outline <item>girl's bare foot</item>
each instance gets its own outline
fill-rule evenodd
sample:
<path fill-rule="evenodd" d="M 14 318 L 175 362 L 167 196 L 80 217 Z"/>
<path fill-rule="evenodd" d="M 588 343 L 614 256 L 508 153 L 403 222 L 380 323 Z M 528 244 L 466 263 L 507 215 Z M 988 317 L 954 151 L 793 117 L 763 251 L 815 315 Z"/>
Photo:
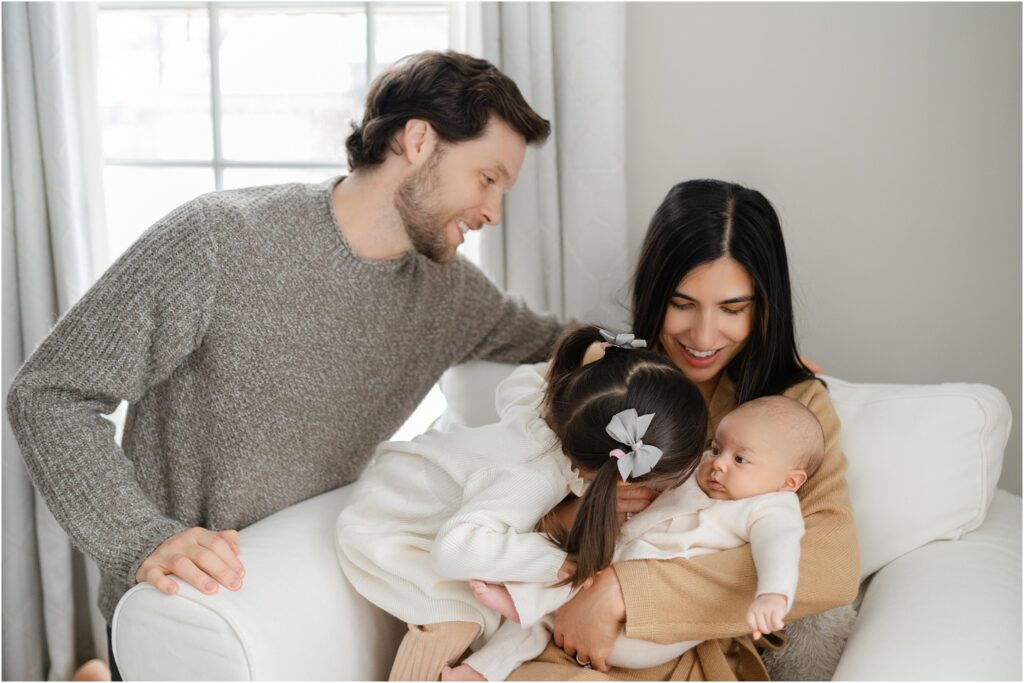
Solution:
<path fill-rule="evenodd" d="M 502 584 L 491 584 L 477 580 L 470 580 L 469 585 L 476 598 L 484 605 L 494 610 L 511 621 L 521 624 L 519 615 L 509 592 Z"/>
<path fill-rule="evenodd" d="M 454 668 L 444 666 L 441 672 L 441 681 L 486 681 L 487 679 L 469 665 L 462 664 Z"/>

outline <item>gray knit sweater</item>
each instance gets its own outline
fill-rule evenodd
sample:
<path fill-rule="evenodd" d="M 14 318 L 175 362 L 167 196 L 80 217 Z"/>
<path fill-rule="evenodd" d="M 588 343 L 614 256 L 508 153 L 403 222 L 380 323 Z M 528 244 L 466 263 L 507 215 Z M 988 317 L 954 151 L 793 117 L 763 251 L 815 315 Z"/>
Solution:
<path fill-rule="evenodd" d="M 476 358 L 527 363 L 545 358 L 562 326 L 551 316 L 539 316 L 501 292 L 475 267 L 461 258 L 441 266 L 412 251 L 390 262 L 359 259 L 342 237 L 328 197 L 336 179 L 318 185 L 294 184 L 220 192 L 202 196 L 171 212 L 143 234 L 63 318 L 17 374 L 7 398 L 8 414 L 32 479 L 74 544 L 96 560 L 103 574 L 99 603 L 108 621 L 142 561 L 167 537 L 194 525 L 214 529 L 241 528 L 287 506 L 355 480 L 378 442 L 389 438 L 448 367 Z M 112 424 L 99 415 L 113 411 L 122 399 L 129 403 L 122 450 L 115 444 Z"/>

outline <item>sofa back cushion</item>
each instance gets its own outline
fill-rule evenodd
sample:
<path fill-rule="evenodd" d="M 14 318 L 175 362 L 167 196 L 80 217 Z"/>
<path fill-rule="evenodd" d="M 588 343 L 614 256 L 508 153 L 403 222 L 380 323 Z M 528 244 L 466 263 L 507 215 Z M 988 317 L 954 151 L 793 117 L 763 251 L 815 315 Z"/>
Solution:
<path fill-rule="evenodd" d="M 862 579 L 902 555 L 937 539 L 956 539 L 982 524 L 994 493 L 1011 424 L 1011 412 L 1006 398 L 994 387 L 978 384 L 905 385 L 853 383 L 825 376 L 842 427 L 841 444 L 849 463 L 847 477 L 860 545 Z M 513 370 L 511 365 L 477 361 L 453 368 L 442 378 L 441 387 L 449 406 L 437 426 L 442 429 L 453 423 L 477 426 L 497 420 L 494 399 L 496 385 Z"/>
<path fill-rule="evenodd" d="M 992 386 L 977 384 L 902 385 L 852 383 L 824 376 L 842 426 L 840 442 L 849 462 L 847 478 L 861 549 L 862 579 L 896 558 L 933 540 L 953 540 L 978 527 L 984 520 L 1000 475 L 1003 455 L 1011 424 L 1011 412 L 1006 398 Z"/>

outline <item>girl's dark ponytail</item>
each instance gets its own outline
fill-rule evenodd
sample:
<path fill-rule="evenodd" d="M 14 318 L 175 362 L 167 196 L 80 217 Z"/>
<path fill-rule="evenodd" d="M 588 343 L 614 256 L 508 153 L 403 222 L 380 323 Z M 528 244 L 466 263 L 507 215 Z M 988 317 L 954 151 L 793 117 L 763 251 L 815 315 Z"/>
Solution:
<path fill-rule="evenodd" d="M 566 551 L 577 558 L 576 574 L 566 581 L 577 587 L 611 564 L 619 529 L 616 508 L 616 499 L 618 476 L 616 460 L 609 455 L 608 462 L 597 469 L 595 477 L 581 499 L 578 511 L 572 528 L 568 535 L 565 545 Z"/>

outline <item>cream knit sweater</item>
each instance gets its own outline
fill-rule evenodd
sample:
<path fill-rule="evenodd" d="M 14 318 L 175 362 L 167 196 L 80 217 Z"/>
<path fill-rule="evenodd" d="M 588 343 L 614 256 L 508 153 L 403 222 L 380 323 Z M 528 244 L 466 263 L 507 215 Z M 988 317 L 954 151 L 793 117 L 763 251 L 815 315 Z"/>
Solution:
<path fill-rule="evenodd" d="M 338 557 L 344 572 L 357 591 L 382 609 L 413 625 L 450 621 L 470 621 L 482 625 L 481 639 L 493 635 L 501 617 L 479 603 L 468 588 L 467 580 L 553 582 L 567 554 L 533 529 L 539 519 L 571 492 L 581 496 L 585 483 L 572 468 L 555 436 L 538 414 L 544 387 L 544 363 L 519 367 L 497 388 L 495 401 L 500 422 L 475 428 L 457 426 L 446 432 L 431 430 L 409 442 L 388 442 L 378 447 L 373 460 L 357 483 L 351 501 L 339 516 L 336 528 Z"/>

